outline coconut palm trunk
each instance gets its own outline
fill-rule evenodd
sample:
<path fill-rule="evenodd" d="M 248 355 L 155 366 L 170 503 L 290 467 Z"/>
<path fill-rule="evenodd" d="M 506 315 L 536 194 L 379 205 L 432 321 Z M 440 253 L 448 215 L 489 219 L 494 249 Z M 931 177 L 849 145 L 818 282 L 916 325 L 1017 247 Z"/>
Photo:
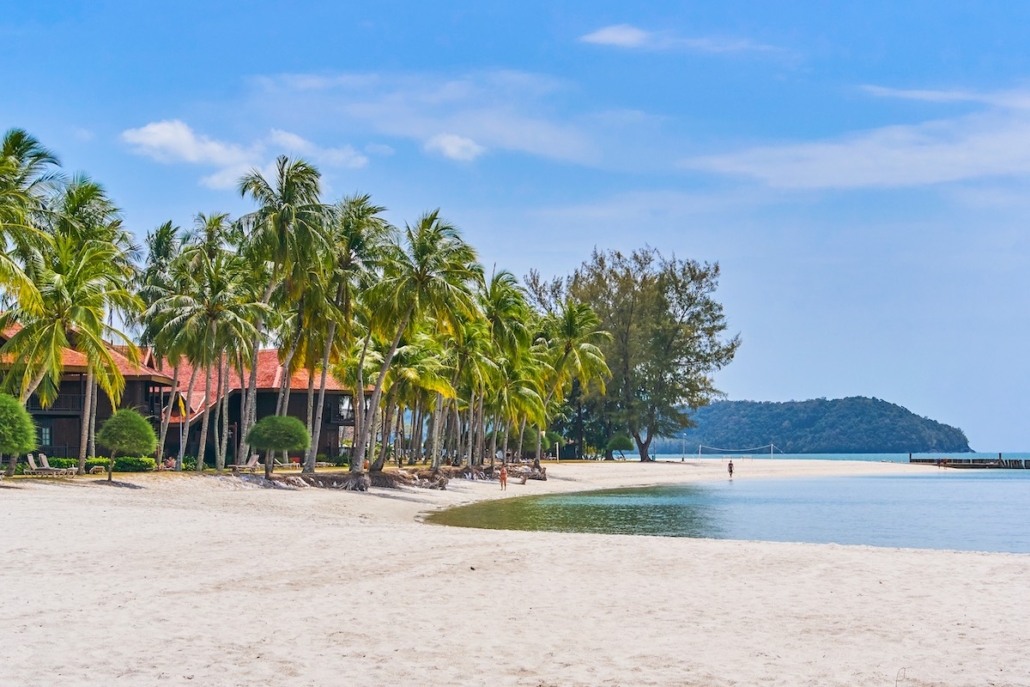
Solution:
<path fill-rule="evenodd" d="M 441 430 L 441 421 L 443 414 L 443 394 L 438 392 L 436 395 L 436 402 L 431 421 L 432 422 L 431 437 L 431 470 L 437 470 L 440 466 L 440 460 L 441 454 L 440 450 Z"/>
<path fill-rule="evenodd" d="M 173 369 L 173 376 L 169 401 L 166 409 L 162 406 L 162 416 L 160 430 L 160 434 L 156 458 L 159 466 L 163 460 L 166 442 L 175 398 L 177 393 L 179 380 L 179 367 L 177 364 Z M 84 459 L 84 452 L 81 454 Z"/>
<path fill-rule="evenodd" d="M 182 471 L 186 448 L 189 442 L 190 426 L 190 415 L 192 408 L 192 399 L 195 383 L 199 368 L 194 365 L 191 374 L 190 380 L 188 384 L 185 408 L 185 413 L 180 416 L 180 426 L 182 429 L 179 450 L 176 462 L 176 471 Z"/>
<path fill-rule="evenodd" d="M 333 340 L 335 336 L 336 322 L 332 321 L 329 326 L 325 347 L 323 351 L 318 397 L 312 429 L 312 442 L 306 457 L 304 471 L 309 473 L 314 471 L 314 464 L 320 437 L 324 414 L 324 407 L 328 370 Z"/>
<path fill-rule="evenodd" d="M 502 448 L 502 465 L 507 465 L 508 461 L 508 450 L 510 431 L 510 427 L 506 422 L 504 425 L 504 436 Z M 496 434 L 496 428 L 495 431 Z"/>
<path fill-rule="evenodd" d="M 371 419 L 365 412 L 364 363 L 372 335 L 371 327 L 365 336 L 361 354 L 358 361 L 356 375 L 357 380 L 356 399 L 354 406 L 354 428 L 349 469 L 351 473 L 363 472 L 364 448 L 364 437 L 366 421 Z M 359 455 L 359 443 L 361 444 L 360 459 Z"/>
<path fill-rule="evenodd" d="M 89 417 L 89 449 L 88 447 L 89 458 L 96 458 L 96 424 L 97 410 L 99 395 L 99 386 L 94 379 L 92 394 L 92 399 Z M 109 398 L 113 409 L 115 409 L 115 403 Z"/>
<path fill-rule="evenodd" d="M 83 409 L 82 420 L 80 424 L 80 439 L 77 475 L 84 475 L 88 449 L 89 433 L 89 419 L 91 415 L 93 395 L 92 388 L 95 383 L 95 379 L 92 367 L 87 368 L 86 382 L 83 397 Z"/>
<path fill-rule="evenodd" d="M 228 357 L 224 360 L 223 369 L 225 384 L 221 393 L 222 415 L 222 427 L 220 444 L 218 450 L 219 451 L 220 469 L 224 468 L 227 456 L 229 431 L 230 427 L 229 418 L 230 363 Z"/>
<path fill-rule="evenodd" d="M 210 416 L 210 410 L 212 406 L 210 394 L 211 372 L 211 365 L 209 363 L 205 365 L 205 386 L 204 407 L 200 435 L 200 441 L 198 450 L 197 463 L 195 470 L 199 473 L 203 471 L 204 467 L 204 459 L 206 451 L 206 447 Z"/>
<path fill-rule="evenodd" d="M 494 414 L 491 423 L 491 437 L 489 453 L 491 470 L 494 468 L 497 448 L 497 429 L 498 427 L 496 414 Z"/>

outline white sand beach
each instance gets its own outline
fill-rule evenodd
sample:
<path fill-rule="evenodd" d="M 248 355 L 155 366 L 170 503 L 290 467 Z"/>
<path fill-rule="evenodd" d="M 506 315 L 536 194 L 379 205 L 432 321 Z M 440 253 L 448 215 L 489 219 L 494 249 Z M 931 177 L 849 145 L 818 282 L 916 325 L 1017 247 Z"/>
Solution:
<path fill-rule="evenodd" d="M 1030 603 L 1030 556 L 843 546 L 461 529 L 423 524 L 419 515 L 435 508 L 501 496 L 496 483 L 453 481 L 446 492 L 376 490 L 367 495 L 309 488 L 288 491 L 256 488 L 229 477 L 152 474 L 118 477 L 140 488 L 109 486 L 90 480 L 7 480 L 0 484 L 0 516 L 7 527 L 0 540 L 0 632 L 6 653 L 0 664 L 0 685 L 479 685 L 1030 685 L 1026 636 Z M 550 481 L 511 486 L 506 496 L 724 478 L 725 465 L 715 460 L 680 464 L 575 464 L 549 467 Z M 920 471 L 935 468 L 881 463 L 755 460 L 738 463 L 737 479 Z"/>

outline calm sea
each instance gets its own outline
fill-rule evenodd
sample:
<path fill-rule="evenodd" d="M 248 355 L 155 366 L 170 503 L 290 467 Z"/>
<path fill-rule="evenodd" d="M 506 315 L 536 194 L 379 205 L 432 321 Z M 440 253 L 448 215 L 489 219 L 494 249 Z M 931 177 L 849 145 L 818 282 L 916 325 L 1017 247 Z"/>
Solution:
<path fill-rule="evenodd" d="M 483 502 L 434 514 L 429 520 L 438 524 L 496 529 L 542 530 L 794 542 L 853 544 L 877 546 L 1030 553 L 1030 470 L 941 470 L 919 475 L 724 481 L 691 485 L 612 490 L 563 495 L 538 496 Z"/>
<path fill-rule="evenodd" d="M 909 453 L 851 454 L 831 454 L 827 453 L 797 454 L 788 454 L 775 452 L 774 459 L 870 461 L 875 462 L 909 462 Z M 973 458 L 995 459 L 999 457 L 999 452 L 972 452 L 947 454 L 935 453 L 916 453 L 910 454 L 916 458 L 936 459 L 940 457 L 945 457 L 966 459 Z M 745 453 L 735 452 L 722 455 L 707 453 L 701 455 L 702 459 L 732 458 L 736 460 L 742 457 L 759 460 L 771 458 L 768 453 Z M 663 460 L 679 460 L 683 458 L 689 460 L 698 458 L 697 452 L 682 454 L 678 452 L 672 454 L 666 453 L 656 454 L 656 458 Z M 1030 453 L 1024 452 L 1005 452 L 1001 454 L 1003 458 L 1025 460 L 1030 459 Z M 635 454 L 627 453 L 627 459 L 633 459 Z"/>

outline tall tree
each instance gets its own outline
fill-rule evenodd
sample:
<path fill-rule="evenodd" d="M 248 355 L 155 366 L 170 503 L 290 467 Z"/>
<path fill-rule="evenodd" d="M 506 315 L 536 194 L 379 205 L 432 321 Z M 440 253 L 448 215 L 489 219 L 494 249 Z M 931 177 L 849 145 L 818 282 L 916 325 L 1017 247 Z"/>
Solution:
<path fill-rule="evenodd" d="M 386 332 L 394 324 L 394 332 L 373 389 L 370 404 L 363 421 L 351 464 L 351 471 L 361 471 L 372 429 L 372 417 L 380 402 L 386 376 L 401 338 L 413 319 L 427 315 L 452 321 L 462 314 L 471 314 L 476 308 L 470 287 L 474 281 L 482 278 L 482 267 L 476 263 L 475 250 L 461 238 L 457 229 L 440 218 L 438 210 L 423 215 L 415 225 L 407 225 L 403 233 L 402 242 L 394 246 L 385 268 L 383 279 L 372 289 L 381 325 Z"/>
<path fill-rule="evenodd" d="M 597 252 L 574 273 L 568 292 L 594 308 L 602 327 L 613 335 L 601 348 L 613 372 L 608 394 L 614 399 L 615 424 L 633 437 L 642 461 L 650 460 L 649 448 L 655 436 L 667 436 L 690 426 L 688 411 L 700 407 L 719 395 L 710 376 L 731 361 L 740 343 L 739 337 L 725 338 L 726 322 L 721 305 L 714 298 L 719 276 L 719 265 L 667 257 L 650 247 L 626 255 L 617 251 Z"/>
<path fill-rule="evenodd" d="M 320 174 L 314 166 L 303 160 L 279 156 L 276 161 L 275 178 L 270 182 L 256 169 L 241 178 L 238 186 L 241 196 L 251 198 L 258 204 L 258 209 L 241 218 L 239 222 L 247 237 L 244 253 L 259 272 L 267 264 L 268 280 L 260 302 L 268 306 L 277 290 L 280 304 L 291 304 L 300 294 L 308 277 L 310 265 L 329 253 L 330 245 L 327 235 L 327 209 L 320 201 Z M 257 319 L 251 350 L 250 371 L 245 400 L 246 412 L 241 422 L 241 436 L 246 437 L 251 422 L 256 416 L 257 357 L 266 326 L 265 317 Z M 266 474 L 271 475 L 270 461 L 266 461 Z M 289 368 L 291 361 L 286 359 L 285 367 Z"/>
<path fill-rule="evenodd" d="M 387 239 L 391 228 L 382 215 L 385 209 L 372 203 L 369 195 L 355 195 L 344 199 L 331 209 L 329 231 L 331 262 L 327 271 L 325 293 L 330 305 L 325 311 L 326 335 L 322 357 L 317 405 L 314 415 L 312 439 L 305 461 L 305 471 L 313 472 L 324 412 L 325 395 L 331 355 L 335 346 L 341 352 L 352 348 L 357 338 L 356 312 L 359 296 L 373 285 L 382 265 L 386 252 Z"/>

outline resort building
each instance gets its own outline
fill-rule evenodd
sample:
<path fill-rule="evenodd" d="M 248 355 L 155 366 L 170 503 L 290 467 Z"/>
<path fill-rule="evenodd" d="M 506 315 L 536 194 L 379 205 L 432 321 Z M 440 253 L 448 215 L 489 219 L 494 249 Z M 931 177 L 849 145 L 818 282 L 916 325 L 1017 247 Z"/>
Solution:
<path fill-rule="evenodd" d="M 204 408 L 210 405 L 213 421 L 217 390 L 217 371 L 212 371 L 211 390 L 205 388 L 205 371 L 198 369 L 187 409 L 188 388 L 193 369 L 184 361 L 180 365 L 177 388 L 173 388 L 174 370 L 166 361 L 156 359 L 150 350 L 142 348 L 140 363 L 133 363 L 122 347 L 110 345 L 111 354 L 126 383 L 119 407 L 135 409 L 150 419 L 159 431 L 162 410 L 172 406 L 172 416 L 164 451 L 164 456 L 177 455 L 180 443 L 186 441 L 186 455 L 197 455 Z M 71 349 L 62 349 L 63 373 L 57 398 L 45 408 L 36 394 L 28 399 L 26 406 L 37 426 L 39 450 L 51 457 L 78 457 L 84 421 L 87 371 L 85 355 Z M 334 459 L 349 442 L 354 423 L 352 396 L 332 375 L 328 375 L 322 426 L 317 452 Z M 257 377 L 257 415 L 259 419 L 274 414 L 284 372 L 276 349 L 259 351 Z M 235 462 L 239 447 L 240 409 L 249 372 L 242 379 L 232 370 L 227 385 L 229 408 L 229 437 L 226 464 Z M 309 377 L 304 369 L 292 374 L 287 413 L 306 423 Z M 96 428 L 114 412 L 108 396 L 101 389 L 97 396 Z M 209 429 L 207 457 L 210 463 L 214 455 L 214 433 Z M 0 334 L 0 346 L 17 330 L 15 326 Z M 316 372 L 313 387 L 316 403 L 321 373 Z M 9 363 L 0 362 L 0 375 L 10 368 Z M 103 448 L 98 446 L 97 453 L 103 455 Z"/>

